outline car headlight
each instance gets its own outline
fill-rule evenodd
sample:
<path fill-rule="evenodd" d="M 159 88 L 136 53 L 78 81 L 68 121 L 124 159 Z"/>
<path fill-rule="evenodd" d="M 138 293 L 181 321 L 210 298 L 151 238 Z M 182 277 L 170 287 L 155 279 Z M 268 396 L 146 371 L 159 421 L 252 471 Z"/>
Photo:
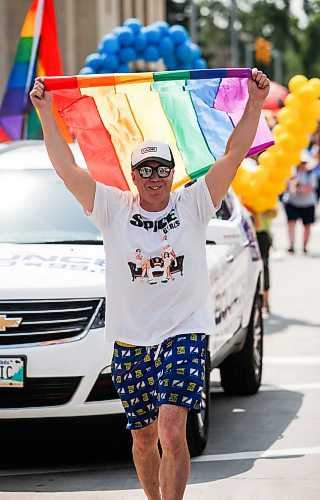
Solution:
<path fill-rule="evenodd" d="M 100 328 L 104 328 L 105 324 L 105 307 L 106 303 L 105 299 L 103 299 L 100 304 L 100 306 L 95 318 L 90 328 L 93 329 Z"/>

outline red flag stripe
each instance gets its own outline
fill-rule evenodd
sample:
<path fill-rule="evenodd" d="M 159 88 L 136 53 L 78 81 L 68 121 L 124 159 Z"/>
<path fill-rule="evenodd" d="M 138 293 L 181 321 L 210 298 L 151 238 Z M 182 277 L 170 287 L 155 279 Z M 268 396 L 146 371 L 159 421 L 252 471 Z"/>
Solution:
<path fill-rule="evenodd" d="M 79 144 L 81 145 L 81 149 L 92 176 L 98 181 L 108 185 L 117 187 L 122 190 L 128 190 L 129 187 L 123 173 L 112 142 L 110 134 L 105 128 L 99 114 L 93 97 L 83 96 L 75 100 L 71 98 L 71 93 L 75 97 L 80 94 L 79 90 L 70 92 L 70 99 L 71 103 L 67 106 L 67 98 L 63 102 L 57 93 L 53 93 L 54 100 L 58 105 L 60 109 L 60 113 L 64 120 L 73 131 Z"/>

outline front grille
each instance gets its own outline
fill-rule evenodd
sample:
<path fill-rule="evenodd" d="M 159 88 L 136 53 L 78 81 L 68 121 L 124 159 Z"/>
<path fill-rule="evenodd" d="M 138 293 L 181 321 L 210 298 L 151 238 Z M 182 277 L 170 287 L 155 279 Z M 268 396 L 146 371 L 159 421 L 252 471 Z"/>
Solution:
<path fill-rule="evenodd" d="M 63 341 L 79 335 L 87 329 L 96 313 L 102 304 L 102 299 L 82 300 L 76 299 L 74 300 L 52 300 L 30 301 L 0 301 L 0 346 L 40 343 L 45 343 L 57 341 Z M 16 318 L 23 318 L 18 326 L 12 326 L 12 320 Z"/>
<path fill-rule="evenodd" d="M 118 399 L 119 396 L 111 378 L 111 374 L 100 374 L 95 383 L 86 401 L 86 402 L 101 401 L 109 400 L 114 399 Z"/>
<path fill-rule="evenodd" d="M 0 408 L 18 408 L 33 407 L 54 406 L 63 405 L 69 402 L 76 390 L 81 380 L 81 377 L 57 377 L 53 378 L 26 378 L 24 388 L 0 388 Z"/>

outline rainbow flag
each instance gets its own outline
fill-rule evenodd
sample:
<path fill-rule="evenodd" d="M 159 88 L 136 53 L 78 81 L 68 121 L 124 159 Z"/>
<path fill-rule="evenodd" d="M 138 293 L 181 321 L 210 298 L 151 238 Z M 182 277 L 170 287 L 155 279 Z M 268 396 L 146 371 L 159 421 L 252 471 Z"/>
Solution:
<path fill-rule="evenodd" d="M 97 75 L 83 75 L 68 77 L 48 77 L 44 79 L 45 88 L 52 91 L 53 99 L 59 109 L 59 113 L 74 133 L 82 151 L 90 171 L 94 178 L 106 184 L 125 190 L 136 190 L 131 178 L 130 154 L 133 148 L 139 143 L 148 139 L 156 139 L 168 143 L 172 150 L 175 161 L 174 189 L 204 174 L 216 160 L 224 154 L 227 141 L 242 115 L 248 98 L 247 80 L 251 75 L 251 70 L 246 68 L 216 69 L 129 74 Z M 257 133 L 248 155 L 261 152 L 275 142 L 262 113 Z"/>
<path fill-rule="evenodd" d="M 7 86 L 0 109 L 0 142 L 23 139 L 37 139 L 42 138 L 42 129 L 36 112 L 29 99 L 29 94 L 36 76 L 53 75 L 62 75 L 62 69 L 57 36 L 53 0 L 34 0 L 32 3 L 23 25 L 14 63 L 8 81 Z"/>

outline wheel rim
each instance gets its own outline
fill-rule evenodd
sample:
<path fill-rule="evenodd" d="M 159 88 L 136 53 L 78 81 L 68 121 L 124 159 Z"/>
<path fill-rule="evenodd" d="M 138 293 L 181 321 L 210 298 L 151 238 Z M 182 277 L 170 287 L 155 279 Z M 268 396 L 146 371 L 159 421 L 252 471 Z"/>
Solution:
<path fill-rule="evenodd" d="M 253 321 L 253 360 L 255 377 L 258 382 L 261 376 L 262 360 L 262 318 L 261 309 L 258 301 L 255 302 L 255 307 Z"/>

